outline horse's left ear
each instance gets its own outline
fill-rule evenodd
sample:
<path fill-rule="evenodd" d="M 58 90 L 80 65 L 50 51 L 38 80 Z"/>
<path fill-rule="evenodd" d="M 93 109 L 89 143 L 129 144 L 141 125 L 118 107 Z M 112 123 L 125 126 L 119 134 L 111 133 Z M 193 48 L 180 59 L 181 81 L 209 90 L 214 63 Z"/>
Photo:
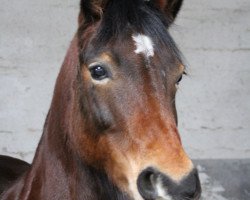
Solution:
<path fill-rule="evenodd" d="M 163 11 L 165 15 L 169 18 L 171 23 L 174 21 L 182 5 L 183 1 L 184 0 L 146 0 L 149 1 L 153 1 L 153 2 L 157 8 Z"/>
<path fill-rule="evenodd" d="M 98 21 L 101 17 L 102 13 L 103 13 L 105 8 L 108 1 L 109 0 L 81 0 L 80 7 L 81 11 L 80 9 L 79 20 L 79 24 L 81 24 L 82 22 L 86 23 L 84 22 L 90 23 Z"/>

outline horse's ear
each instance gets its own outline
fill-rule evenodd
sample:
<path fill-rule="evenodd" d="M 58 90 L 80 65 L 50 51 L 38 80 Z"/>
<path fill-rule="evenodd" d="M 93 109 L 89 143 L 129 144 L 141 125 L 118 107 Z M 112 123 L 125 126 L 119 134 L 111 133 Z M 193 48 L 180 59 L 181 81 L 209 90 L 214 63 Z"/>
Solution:
<path fill-rule="evenodd" d="M 101 17 L 109 0 L 81 0 L 81 8 L 79 18 L 79 25 L 83 22 L 87 22 L 89 23 L 98 21 Z M 165 15 L 169 18 L 171 23 L 174 21 L 181 7 L 183 0 L 145 0 L 143 1 L 148 1 L 153 2 L 156 7 L 164 12 Z"/>
<path fill-rule="evenodd" d="M 80 9 L 79 20 L 78 19 L 79 23 L 80 24 L 84 22 L 91 23 L 99 20 L 101 17 L 106 6 L 108 0 L 81 0 L 80 7 L 81 11 Z"/>
<path fill-rule="evenodd" d="M 171 23 L 174 21 L 182 5 L 183 1 L 184 0 L 152 0 L 157 8 L 163 11 L 165 15 L 169 18 Z M 146 0 L 149 1 L 151 0 Z"/>

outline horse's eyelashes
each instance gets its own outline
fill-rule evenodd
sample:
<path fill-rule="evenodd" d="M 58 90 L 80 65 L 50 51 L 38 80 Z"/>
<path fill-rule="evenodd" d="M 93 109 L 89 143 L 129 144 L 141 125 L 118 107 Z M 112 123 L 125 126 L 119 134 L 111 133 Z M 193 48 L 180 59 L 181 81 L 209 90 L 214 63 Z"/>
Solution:
<path fill-rule="evenodd" d="M 183 73 L 179 78 L 176 83 L 178 85 L 181 81 L 183 77 Z"/>

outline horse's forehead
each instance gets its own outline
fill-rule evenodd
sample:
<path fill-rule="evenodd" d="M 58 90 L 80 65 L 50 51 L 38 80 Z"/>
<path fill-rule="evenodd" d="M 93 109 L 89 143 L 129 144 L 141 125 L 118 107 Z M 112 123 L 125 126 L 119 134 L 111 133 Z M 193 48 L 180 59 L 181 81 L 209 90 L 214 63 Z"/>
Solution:
<path fill-rule="evenodd" d="M 148 68 L 151 65 L 153 65 L 155 70 L 162 70 L 163 66 L 171 68 L 173 65 L 178 64 L 179 58 L 171 52 L 171 47 L 169 47 L 167 42 L 163 42 L 157 37 L 151 34 L 140 32 L 135 31 L 128 28 L 127 31 L 109 40 L 102 40 L 101 35 L 96 35 L 96 37 L 93 37 L 90 43 L 92 44 L 85 55 L 88 61 L 97 58 L 103 59 L 102 55 L 104 54 L 109 56 L 109 59 L 104 59 L 107 63 L 111 63 L 108 61 L 112 60 L 112 64 L 118 65 L 122 68 L 123 66 L 128 68 L 128 63 L 130 63 L 129 66 L 133 67 L 143 65 L 147 65 Z M 125 65 L 121 65 L 118 63 L 125 63 Z"/>

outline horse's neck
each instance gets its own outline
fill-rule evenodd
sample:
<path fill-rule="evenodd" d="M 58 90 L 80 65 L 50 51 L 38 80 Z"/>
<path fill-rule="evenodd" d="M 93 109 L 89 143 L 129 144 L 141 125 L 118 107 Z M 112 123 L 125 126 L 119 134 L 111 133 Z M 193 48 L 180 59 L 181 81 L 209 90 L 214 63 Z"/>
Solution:
<path fill-rule="evenodd" d="M 79 157 L 71 146 L 67 135 L 70 134 L 72 126 L 69 119 L 71 117 L 72 105 L 74 105 L 74 91 L 73 86 L 77 71 L 76 67 L 78 63 L 78 54 L 77 39 L 75 38 L 72 42 L 67 54 L 56 83 L 53 100 L 44 128 L 44 132 L 37 149 L 31 169 L 14 185 L 6 192 L 2 198 L 3 200 L 7 199 L 30 200 L 38 199 L 49 200 L 53 199 L 56 200 L 62 199 L 87 200 L 128 200 L 128 197 L 124 195 L 113 185 L 104 172 L 99 171 L 85 164 Z"/>
<path fill-rule="evenodd" d="M 46 127 L 37 149 L 31 168 L 10 188 L 6 191 L 0 199 L 3 200 L 10 200 L 14 199 L 23 200 L 38 200 L 43 199 L 47 200 L 54 199 L 85 199 L 83 198 L 78 198 L 78 195 L 80 195 L 78 187 L 80 185 L 84 185 L 88 177 L 83 178 L 83 174 L 79 173 L 77 160 L 75 156 L 66 149 L 65 145 L 62 138 L 58 138 L 57 142 L 53 148 L 52 143 L 48 140 L 51 133 L 47 132 L 47 127 Z M 88 184 L 86 188 L 87 190 Z"/>
<path fill-rule="evenodd" d="M 77 156 L 67 151 L 62 152 L 52 151 L 46 147 L 47 145 L 43 137 L 39 146 L 31 169 L 15 185 L 6 192 L 2 199 L 3 200 L 10 200 L 14 199 L 23 200 L 52 200 L 50 199 L 59 200 L 63 199 L 68 200 L 74 199 L 75 200 L 128 200 L 129 198 L 115 187 L 104 172 L 87 165 Z"/>

